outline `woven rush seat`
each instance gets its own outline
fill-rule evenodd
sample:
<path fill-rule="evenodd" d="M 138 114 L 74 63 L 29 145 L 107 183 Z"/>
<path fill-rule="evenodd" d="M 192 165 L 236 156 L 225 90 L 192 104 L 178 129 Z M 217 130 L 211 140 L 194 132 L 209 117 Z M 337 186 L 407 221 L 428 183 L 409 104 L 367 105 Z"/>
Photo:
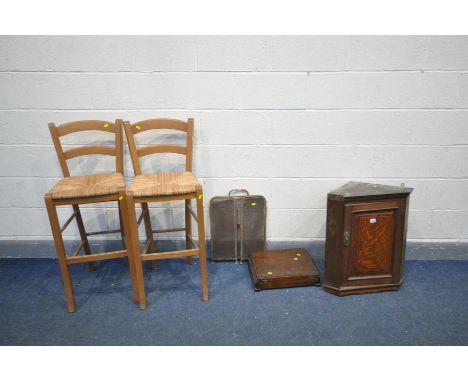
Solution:
<path fill-rule="evenodd" d="M 79 176 L 74 176 L 66 177 L 57 182 L 50 191 L 53 199 L 61 199 L 87 197 L 111 195 L 118 193 L 119 189 L 125 188 L 124 176 L 120 173 L 106 173 L 102 174 L 98 174 Z"/>
<path fill-rule="evenodd" d="M 145 174 L 136 176 L 134 180 L 128 188 L 128 191 L 132 192 L 135 197 L 144 197 L 170 195 L 176 195 L 193 193 L 203 189 L 197 178 L 190 172 L 167 172 L 169 173 Z"/>

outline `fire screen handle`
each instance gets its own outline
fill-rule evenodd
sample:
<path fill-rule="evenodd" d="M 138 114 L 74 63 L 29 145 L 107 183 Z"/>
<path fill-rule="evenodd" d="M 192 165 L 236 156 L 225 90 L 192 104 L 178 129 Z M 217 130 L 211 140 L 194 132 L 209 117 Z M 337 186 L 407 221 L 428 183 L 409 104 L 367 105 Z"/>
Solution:
<path fill-rule="evenodd" d="M 232 193 L 243 193 L 248 196 L 250 195 L 248 191 L 245 189 L 233 189 L 229 191 L 228 196 L 231 196 Z"/>

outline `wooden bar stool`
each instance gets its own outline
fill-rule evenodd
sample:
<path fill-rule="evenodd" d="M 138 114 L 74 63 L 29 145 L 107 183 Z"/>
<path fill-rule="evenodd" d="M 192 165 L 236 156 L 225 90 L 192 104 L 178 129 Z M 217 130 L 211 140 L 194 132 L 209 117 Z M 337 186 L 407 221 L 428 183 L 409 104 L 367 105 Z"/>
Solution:
<path fill-rule="evenodd" d="M 131 256 L 125 245 L 121 210 L 125 202 L 125 186 L 123 174 L 123 158 L 122 121 L 117 119 L 114 123 L 103 121 L 78 121 L 56 126 L 52 123 L 48 125 L 63 174 L 64 178 L 57 182 L 49 192 L 44 196 L 64 285 L 69 313 L 75 311 L 75 304 L 73 290 L 68 267 L 71 264 L 88 263 L 90 270 L 94 269 L 94 261 Z M 106 202 L 117 201 L 119 205 L 120 228 L 115 230 L 91 232 L 86 232 L 80 210 L 79 205 L 84 204 Z M 111 173 L 96 174 L 79 176 L 70 176 L 67 160 L 80 156 L 94 154 L 116 156 L 116 171 Z M 59 138 L 72 133 L 95 130 L 115 134 L 115 147 L 105 146 L 85 146 L 71 149 L 64 151 Z M 95 254 L 91 253 L 88 238 L 89 236 L 121 232 L 124 250 Z M 66 256 L 62 233 L 74 218 L 76 220 L 81 238 L 81 243 L 70 256 Z M 69 205 L 73 206 L 73 213 L 61 227 L 59 222 L 56 207 Z M 128 261 L 130 269 L 134 301 L 139 302 L 133 258 Z M 78 256 L 83 248 L 84 256 Z"/>
<path fill-rule="evenodd" d="M 129 233 L 131 246 L 129 248 L 135 261 L 135 266 L 141 310 L 146 308 L 146 301 L 143 278 L 142 262 L 148 260 L 152 261 L 162 259 L 199 256 L 203 300 L 208 301 L 208 289 L 205 235 L 202 185 L 192 173 L 193 132 L 194 120 L 190 118 L 187 122 L 173 119 L 151 119 L 132 124 L 124 122 L 125 130 L 135 173 L 135 179 L 127 189 L 126 195 L 127 217 L 124 221 L 125 230 Z M 152 230 L 150 223 L 149 208 L 143 209 L 141 215 L 137 220 L 135 210 L 135 203 L 141 203 L 146 204 L 151 202 L 174 201 L 177 200 L 185 200 L 185 226 L 178 228 L 170 228 L 159 230 Z M 185 172 L 177 172 L 142 174 L 139 158 L 148 155 L 158 153 L 174 153 L 186 155 Z M 186 146 L 170 144 L 158 144 L 137 148 L 134 135 L 152 129 L 176 130 L 186 133 Z M 154 252 L 152 233 L 178 232 L 176 231 L 185 231 L 186 243 L 186 249 L 168 252 Z M 147 240 L 144 249 L 140 252 L 140 243 L 138 233 L 138 226 L 143 218 L 145 221 Z M 195 245 L 192 237 L 191 220 L 192 216 L 198 222 L 199 248 Z M 192 209 L 191 199 L 196 199 L 197 213 Z"/>

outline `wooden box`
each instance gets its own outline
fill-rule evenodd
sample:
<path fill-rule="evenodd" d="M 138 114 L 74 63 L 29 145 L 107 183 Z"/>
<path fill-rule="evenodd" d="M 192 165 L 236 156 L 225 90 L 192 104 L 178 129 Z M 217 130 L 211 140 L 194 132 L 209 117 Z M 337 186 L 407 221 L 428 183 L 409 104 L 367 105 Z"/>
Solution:
<path fill-rule="evenodd" d="M 402 284 L 403 278 L 409 198 L 412 188 L 398 187 L 356 182 L 350 182 L 328 193 L 327 207 L 326 240 L 323 287 L 326 291 L 340 296 L 352 294 L 398 290 Z"/>
<path fill-rule="evenodd" d="M 254 288 L 256 291 L 264 289 L 285 288 L 316 285 L 320 285 L 320 276 L 307 250 L 300 248 L 294 249 L 287 249 L 253 252 L 249 257 L 249 264 L 250 272 Z"/>

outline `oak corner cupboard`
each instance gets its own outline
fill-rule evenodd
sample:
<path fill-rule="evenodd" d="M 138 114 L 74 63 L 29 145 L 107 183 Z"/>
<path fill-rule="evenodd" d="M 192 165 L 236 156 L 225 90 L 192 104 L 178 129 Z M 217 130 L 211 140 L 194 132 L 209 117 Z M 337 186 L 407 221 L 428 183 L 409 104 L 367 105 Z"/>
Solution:
<path fill-rule="evenodd" d="M 412 188 L 390 186 L 357 182 L 350 182 L 328 193 L 327 206 L 326 240 L 323 287 L 326 291 L 339 296 L 374 292 L 399 290 L 404 278 L 403 269 L 404 265 L 409 198 Z"/>

